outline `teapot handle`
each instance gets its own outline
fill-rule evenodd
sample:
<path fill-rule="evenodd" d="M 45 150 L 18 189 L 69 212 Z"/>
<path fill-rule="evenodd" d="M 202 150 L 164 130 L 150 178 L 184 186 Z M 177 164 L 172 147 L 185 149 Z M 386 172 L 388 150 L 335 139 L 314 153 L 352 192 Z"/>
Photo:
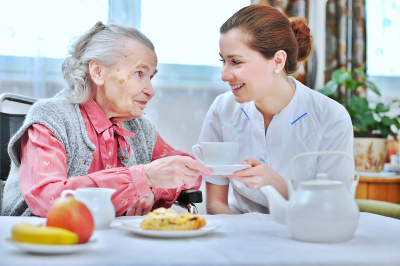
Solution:
<path fill-rule="evenodd" d="M 350 175 L 350 179 L 352 182 L 352 187 L 354 187 L 353 183 L 354 184 L 356 184 L 355 187 L 358 183 L 358 181 L 359 175 L 355 181 L 354 177 L 354 173 L 355 165 L 354 160 L 351 156 L 351 155 L 345 152 L 341 151 L 325 151 L 323 152 L 314 152 L 302 153 L 297 155 L 292 159 L 290 167 L 291 178 L 290 182 L 294 183 L 295 177 L 295 164 L 296 160 L 302 157 L 313 156 L 334 155 L 342 155 L 346 157 L 350 160 L 351 164 Z M 355 191 L 353 192 L 351 193 L 355 193 Z"/>

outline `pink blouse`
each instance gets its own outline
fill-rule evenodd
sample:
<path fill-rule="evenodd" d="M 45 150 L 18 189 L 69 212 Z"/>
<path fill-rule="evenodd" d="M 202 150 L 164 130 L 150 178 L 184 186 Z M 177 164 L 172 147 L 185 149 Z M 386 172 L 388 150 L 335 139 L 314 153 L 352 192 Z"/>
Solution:
<path fill-rule="evenodd" d="M 46 127 L 40 124 L 32 124 L 21 138 L 21 165 L 19 171 L 20 189 L 25 200 L 32 213 L 37 216 L 46 217 L 52 203 L 60 195 L 63 190 L 90 187 L 100 187 L 117 189 L 111 198 L 116 210 L 116 215 L 121 216 L 143 195 L 153 192 L 155 197 L 154 208 L 163 207 L 169 208 L 176 200 L 181 190 L 190 189 L 199 189 L 201 182 L 201 177 L 190 184 L 188 183 L 176 189 L 149 188 L 142 164 L 131 167 L 124 167 L 118 158 L 117 149 L 119 145 L 123 151 L 126 144 L 129 152 L 123 156 L 130 157 L 129 143 L 125 141 L 125 137 L 134 137 L 134 133 L 124 130 L 121 122 L 113 123 L 109 120 L 93 99 L 89 99 L 86 103 L 79 105 L 89 139 L 96 147 L 87 176 L 75 176 L 67 178 L 67 158 L 65 149 L 52 132 Z M 175 150 L 158 135 L 152 156 L 152 161 L 164 157 L 177 155 L 186 156 L 191 155 L 179 150 Z"/>

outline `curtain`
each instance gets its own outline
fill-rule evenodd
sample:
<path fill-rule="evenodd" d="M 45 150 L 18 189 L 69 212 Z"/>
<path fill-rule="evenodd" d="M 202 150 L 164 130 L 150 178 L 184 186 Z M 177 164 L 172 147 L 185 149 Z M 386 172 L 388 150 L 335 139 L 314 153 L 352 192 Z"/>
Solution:
<path fill-rule="evenodd" d="M 365 67 L 366 65 L 366 33 L 365 0 L 328 0 L 326 6 L 326 32 L 325 67 L 325 83 L 330 80 L 334 71 L 338 69 L 344 70 Z M 346 92 L 345 88 L 341 88 L 334 97 L 340 99 L 344 97 Z M 358 94 L 365 94 L 365 90 L 361 90 Z"/>

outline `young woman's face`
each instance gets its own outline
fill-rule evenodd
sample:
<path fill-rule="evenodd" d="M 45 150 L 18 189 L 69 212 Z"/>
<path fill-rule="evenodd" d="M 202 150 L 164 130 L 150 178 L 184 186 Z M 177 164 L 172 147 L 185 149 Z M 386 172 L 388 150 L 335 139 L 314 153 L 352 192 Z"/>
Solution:
<path fill-rule="evenodd" d="M 246 37 L 238 30 L 231 30 L 226 33 L 221 35 L 219 44 L 221 60 L 223 63 L 221 79 L 230 85 L 236 101 L 240 103 L 255 101 L 259 101 L 267 95 L 273 81 L 274 61 L 265 59 L 260 53 L 249 48 L 243 41 Z"/>

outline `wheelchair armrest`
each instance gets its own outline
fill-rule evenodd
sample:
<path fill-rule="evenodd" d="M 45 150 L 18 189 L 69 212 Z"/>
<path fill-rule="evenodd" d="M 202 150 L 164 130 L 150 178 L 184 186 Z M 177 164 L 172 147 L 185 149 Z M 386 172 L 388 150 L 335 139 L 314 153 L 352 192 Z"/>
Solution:
<path fill-rule="evenodd" d="M 201 203 L 202 201 L 202 192 L 198 190 L 185 190 L 181 191 L 180 195 L 177 199 L 178 202 L 182 205 L 186 205 L 192 203 Z"/>

